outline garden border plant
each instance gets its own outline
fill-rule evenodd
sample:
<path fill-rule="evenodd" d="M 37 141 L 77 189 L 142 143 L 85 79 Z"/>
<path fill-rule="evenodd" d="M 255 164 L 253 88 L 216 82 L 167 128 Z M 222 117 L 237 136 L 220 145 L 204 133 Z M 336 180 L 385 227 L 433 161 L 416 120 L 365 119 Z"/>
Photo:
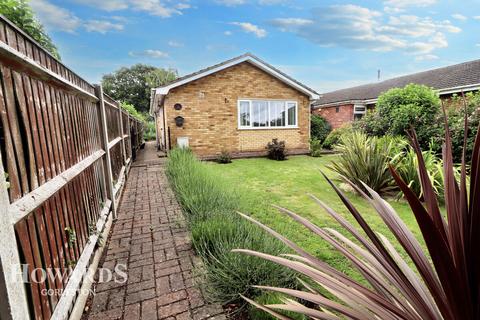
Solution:
<path fill-rule="evenodd" d="M 174 149 L 169 154 L 166 170 L 167 176 L 171 184 L 177 199 L 182 208 L 192 235 L 192 244 L 196 253 L 200 256 L 203 262 L 204 290 L 209 301 L 231 306 L 237 311 L 243 311 L 247 305 L 240 295 L 247 295 L 254 298 L 264 293 L 252 285 L 259 283 L 266 284 L 273 283 L 291 288 L 296 288 L 297 284 L 295 273 L 286 268 L 267 261 L 263 261 L 254 257 L 241 256 L 230 252 L 235 248 L 247 246 L 274 254 L 279 254 L 287 250 L 285 245 L 273 237 L 266 237 L 262 230 L 241 218 L 234 212 L 242 207 L 246 207 L 240 190 L 234 190 L 217 176 L 209 171 L 208 165 L 197 160 L 191 151 L 187 149 Z"/>

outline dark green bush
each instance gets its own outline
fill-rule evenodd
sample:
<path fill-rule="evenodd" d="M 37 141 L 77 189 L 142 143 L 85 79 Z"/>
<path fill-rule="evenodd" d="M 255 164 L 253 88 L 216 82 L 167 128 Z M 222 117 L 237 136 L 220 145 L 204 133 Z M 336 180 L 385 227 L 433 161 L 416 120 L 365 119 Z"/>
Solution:
<path fill-rule="evenodd" d="M 274 138 L 271 143 L 269 142 L 266 147 L 267 151 L 267 157 L 270 159 L 280 161 L 286 160 L 286 148 L 285 141 L 278 141 L 278 139 Z"/>
<path fill-rule="evenodd" d="M 228 151 L 224 150 L 216 157 L 216 162 L 220 164 L 227 164 L 232 163 L 232 159 L 231 155 Z"/>
<path fill-rule="evenodd" d="M 345 125 L 341 127 L 333 130 L 332 130 L 328 135 L 324 141 L 322 147 L 326 149 L 333 149 L 335 145 L 337 145 L 340 141 L 341 136 L 352 131 L 352 127 L 349 125 Z"/>
<path fill-rule="evenodd" d="M 208 168 L 208 165 L 197 160 L 191 151 L 187 149 L 175 149 L 170 152 L 167 164 L 167 175 L 178 200 L 184 211 L 192 234 L 192 240 L 195 250 L 204 262 L 205 290 L 210 301 L 225 304 L 234 303 L 241 309 L 245 304 L 238 294 L 247 294 L 253 297 L 260 294 L 252 285 L 272 283 L 279 286 L 291 287 L 296 285 L 294 273 L 278 265 L 257 258 L 238 255 L 230 252 L 233 248 L 248 248 L 264 252 L 276 254 L 288 252 L 287 248 L 277 240 L 266 235 L 256 226 L 252 225 L 239 217 L 235 211 L 249 206 L 244 197 L 241 190 L 234 190 Z"/>
<path fill-rule="evenodd" d="M 326 138 L 331 131 L 331 126 L 326 119 L 318 115 L 312 115 L 311 118 L 311 139 L 315 139 L 320 141 L 322 143 Z"/>

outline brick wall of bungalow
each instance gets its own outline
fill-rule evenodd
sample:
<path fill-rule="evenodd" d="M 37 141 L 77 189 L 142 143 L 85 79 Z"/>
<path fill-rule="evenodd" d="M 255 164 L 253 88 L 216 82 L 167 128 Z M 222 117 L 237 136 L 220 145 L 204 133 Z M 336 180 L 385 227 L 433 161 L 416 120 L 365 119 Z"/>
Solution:
<path fill-rule="evenodd" d="M 308 96 L 294 89 L 272 76 L 247 62 L 245 62 L 173 89 L 167 95 L 164 103 L 167 125 L 170 130 L 170 136 L 171 146 L 174 147 L 178 137 L 189 137 L 189 145 L 196 154 L 202 157 L 211 157 L 217 155 L 224 150 L 238 156 L 265 153 L 265 145 L 274 138 L 285 141 L 288 151 L 292 153 L 309 153 L 310 123 L 310 104 Z M 277 99 L 293 101 L 297 101 L 298 109 L 298 128 L 280 129 L 239 129 L 237 103 L 238 99 Z M 180 127 L 176 126 L 175 119 L 178 115 L 184 118 L 184 125 Z M 181 110 L 174 110 L 175 103 L 183 105 Z"/>
<path fill-rule="evenodd" d="M 345 124 L 352 122 L 354 119 L 353 109 L 354 105 L 352 104 L 348 104 L 344 105 L 328 107 L 314 109 L 311 113 L 319 115 L 327 120 L 333 129 L 339 128 Z"/>

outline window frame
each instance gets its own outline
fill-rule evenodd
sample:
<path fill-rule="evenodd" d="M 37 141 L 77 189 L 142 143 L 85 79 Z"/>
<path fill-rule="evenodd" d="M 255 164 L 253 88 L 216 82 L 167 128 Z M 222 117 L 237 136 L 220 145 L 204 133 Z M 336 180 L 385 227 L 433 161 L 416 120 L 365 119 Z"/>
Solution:
<path fill-rule="evenodd" d="M 365 116 L 367 112 L 367 107 L 366 105 L 358 104 L 354 104 L 353 111 L 354 121 L 358 121 L 359 120 Z M 357 108 L 364 109 L 362 110 L 358 110 Z"/>
<path fill-rule="evenodd" d="M 238 130 L 266 130 L 287 129 L 291 129 L 298 128 L 298 102 L 294 100 L 274 99 L 251 99 L 243 98 L 237 100 L 237 122 Z M 267 111 L 268 115 L 267 120 L 267 126 L 261 127 L 254 127 L 252 119 L 252 101 L 258 101 L 267 102 Z M 285 102 L 285 126 L 271 126 L 270 109 L 271 102 L 280 102 Z M 242 102 L 248 102 L 249 108 L 249 126 L 241 126 L 241 112 L 240 106 Z M 288 109 L 289 104 L 295 104 L 295 125 L 288 125 L 289 120 Z"/>

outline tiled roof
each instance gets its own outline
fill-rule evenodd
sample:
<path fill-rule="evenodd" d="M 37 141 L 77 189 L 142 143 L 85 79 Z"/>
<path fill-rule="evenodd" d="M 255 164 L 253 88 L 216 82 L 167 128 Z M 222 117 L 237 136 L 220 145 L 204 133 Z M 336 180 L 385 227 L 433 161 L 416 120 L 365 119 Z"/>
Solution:
<path fill-rule="evenodd" d="M 208 73 L 208 71 L 219 68 L 225 65 L 227 65 L 238 60 L 240 61 L 244 58 L 248 57 L 253 59 L 270 68 L 279 74 L 286 78 L 295 83 L 299 86 L 311 92 L 316 93 L 316 91 L 296 80 L 286 74 L 265 61 L 250 53 L 245 53 L 245 54 L 233 58 L 195 72 L 178 78 L 173 81 L 162 86 L 163 87 L 167 87 L 179 82 L 181 82 L 190 78 L 195 78 L 195 76 L 205 73 Z"/>
<path fill-rule="evenodd" d="M 423 84 L 438 90 L 466 86 L 476 84 L 480 84 L 480 59 L 459 64 L 417 73 L 409 75 L 398 77 L 383 81 L 335 91 L 323 94 L 318 100 L 313 103 L 314 106 L 320 107 L 324 105 L 347 101 L 357 101 L 375 99 L 384 92 L 392 88 L 403 87 L 411 83 Z"/>

